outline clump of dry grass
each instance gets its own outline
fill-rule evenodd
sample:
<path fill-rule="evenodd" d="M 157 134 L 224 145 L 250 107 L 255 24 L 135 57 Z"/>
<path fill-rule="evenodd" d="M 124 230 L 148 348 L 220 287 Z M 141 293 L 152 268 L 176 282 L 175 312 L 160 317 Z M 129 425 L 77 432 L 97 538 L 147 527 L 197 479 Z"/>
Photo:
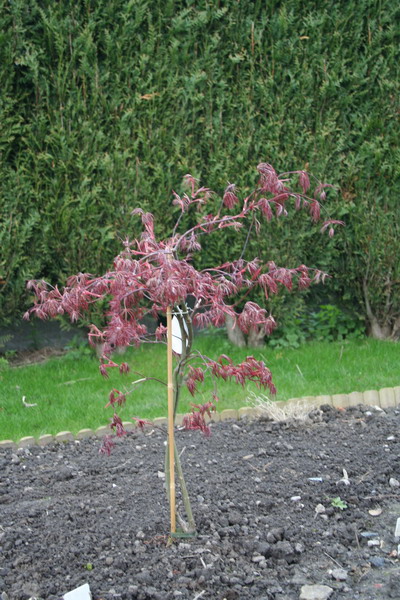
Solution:
<path fill-rule="evenodd" d="M 283 405 L 279 403 L 272 401 L 266 396 L 262 394 L 256 394 L 252 392 L 247 399 L 249 404 L 250 404 L 257 410 L 257 416 L 267 418 L 273 421 L 280 422 L 290 420 L 305 421 L 313 407 L 306 400 L 288 401 Z"/>

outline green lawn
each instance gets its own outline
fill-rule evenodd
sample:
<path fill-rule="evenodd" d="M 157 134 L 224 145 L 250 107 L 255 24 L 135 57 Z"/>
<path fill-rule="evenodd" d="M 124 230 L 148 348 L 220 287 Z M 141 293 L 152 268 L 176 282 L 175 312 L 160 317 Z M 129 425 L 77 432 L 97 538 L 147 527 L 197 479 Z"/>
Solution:
<path fill-rule="evenodd" d="M 131 382 L 140 377 L 132 372 L 121 377 L 116 369 L 111 371 L 108 381 L 99 375 L 97 359 L 80 351 L 74 351 L 62 357 L 49 360 L 45 363 L 22 367 L 3 367 L 0 373 L 0 439 L 18 439 L 27 435 L 39 436 L 45 433 L 54 434 L 63 430 L 75 432 L 84 427 L 95 428 L 108 423 L 112 414 L 112 408 L 105 409 L 109 392 L 113 387 L 123 390 L 129 389 Z M 400 344 L 369 339 L 340 342 L 315 342 L 306 344 L 299 349 L 259 350 L 239 349 L 230 345 L 221 332 L 197 336 L 196 347 L 204 354 L 216 359 L 221 353 L 228 354 L 237 363 L 251 353 L 258 359 L 262 358 L 271 369 L 278 392 L 276 399 L 281 400 L 296 397 L 343 393 L 400 385 Z M 149 419 L 166 415 L 166 386 L 152 381 L 137 386 L 120 412 L 123 421 L 138 416 Z M 144 345 L 138 349 L 130 351 L 116 361 L 128 360 L 132 370 L 164 380 L 166 371 L 166 347 L 162 345 Z M 248 393 L 258 390 L 253 384 L 244 389 L 232 383 L 220 382 L 218 410 L 246 406 Z M 191 401 L 204 402 L 211 398 L 212 384 L 206 381 L 194 401 L 185 388 L 179 412 L 186 412 Z M 22 402 L 23 395 L 28 403 L 37 403 L 34 407 L 26 408 Z"/>

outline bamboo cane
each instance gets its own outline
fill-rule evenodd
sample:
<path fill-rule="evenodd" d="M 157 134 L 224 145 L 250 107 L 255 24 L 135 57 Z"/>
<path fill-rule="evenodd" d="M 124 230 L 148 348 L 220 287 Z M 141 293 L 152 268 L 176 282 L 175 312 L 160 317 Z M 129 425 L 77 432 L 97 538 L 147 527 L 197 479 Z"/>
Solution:
<path fill-rule="evenodd" d="M 168 382 L 168 440 L 169 462 L 169 483 L 170 517 L 171 533 L 176 533 L 176 502 L 175 479 L 175 463 L 174 450 L 175 446 L 174 437 L 174 397 L 173 380 L 172 347 L 172 324 L 171 307 L 167 306 L 167 328 L 168 332 L 167 345 L 167 360 Z"/>

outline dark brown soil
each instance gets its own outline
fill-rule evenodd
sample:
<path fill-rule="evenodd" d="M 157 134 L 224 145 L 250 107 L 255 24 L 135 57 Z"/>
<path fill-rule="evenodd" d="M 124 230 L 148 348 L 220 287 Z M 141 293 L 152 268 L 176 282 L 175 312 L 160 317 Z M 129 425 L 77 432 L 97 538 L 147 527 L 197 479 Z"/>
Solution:
<path fill-rule="evenodd" d="M 44 347 L 40 349 L 27 349 L 19 351 L 12 355 L 8 357 L 8 361 L 11 366 L 25 366 L 29 365 L 43 362 L 51 358 L 58 357 L 64 355 L 67 351 L 63 349 L 59 348 L 49 347 Z"/>
<path fill-rule="evenodd" d="M 212 437 L 207 439 L 194 432 L 177 432 L 177 438 L 198 528 L 197 538 L 179 540 L 168 546 L 169 517 L 162 476 L 165 435 L 158 430 L 133 433 L 117 445 L 110 457 L 99 454 L 99 439 L 0 453 L 0 596 L 1 600 L 56 599 L 88 581 L 94 599 L 215 600 L 299 600 L 302 585 L 324 584 L 333 590 L 329 599 L 377 600 L 400 599 L 400 567 L 396 552 L 399 541 L 394 537 L 396 522 L 400 515 L 400 459 L 399 410 L 381 412 L 361 406 L 341 412 L 328 407 L 312 412 L 307 423 L 227 422 L 212 425 Z M 350 484 L 343 482 L 345 468 Z"/>

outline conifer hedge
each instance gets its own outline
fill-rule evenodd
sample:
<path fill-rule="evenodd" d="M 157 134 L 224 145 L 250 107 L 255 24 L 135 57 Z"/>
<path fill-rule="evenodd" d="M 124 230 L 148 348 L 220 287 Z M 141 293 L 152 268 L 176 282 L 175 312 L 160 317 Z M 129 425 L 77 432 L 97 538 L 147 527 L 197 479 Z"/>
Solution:
<path fill-rule="evenodd" d="M 227 0 L 77 0 L 68 3 L 51 0 L 2 0 L 0 12 L 0 159 L 0 312 L 2 321 L 18 318 L 28 301 L 24 281 L 35 276 L 56 282 L 72 272 L 104 268 L 117 251 L 119 238 L 135 233 L 129 210 L 138 205 L 157 214 L 160 230 L 167 230 L 172 220 L 170 210 L 171 188 L 179 190 L 182 175 L 190 172 L 212 189 L 223 189 L 229 179 L 245 189 L 254 182 L 254 166 L 263 159 L 279 169 L 305 167 L 342 190 L 332 211 L 347 222 L 346 232 L 330 243 L 328 250 L 319 242 L 318 231 L 310 238 L 305 228 L 286 234 L 277 223 L 256 243 L 262 257 L 313 263 L 337 274 L 326 292 L 364 312 L 366 295 L 373 315 L 392 326 L 400 313 L 399 268 L 393 241 L 399 241 L 399 37 L 400 7 L 390 0 Z M 209 247 L 205 253 L 222 255 L 228 244 Z M 241 240 L 232 238 L 229 245 L 239 244 Z"/>

